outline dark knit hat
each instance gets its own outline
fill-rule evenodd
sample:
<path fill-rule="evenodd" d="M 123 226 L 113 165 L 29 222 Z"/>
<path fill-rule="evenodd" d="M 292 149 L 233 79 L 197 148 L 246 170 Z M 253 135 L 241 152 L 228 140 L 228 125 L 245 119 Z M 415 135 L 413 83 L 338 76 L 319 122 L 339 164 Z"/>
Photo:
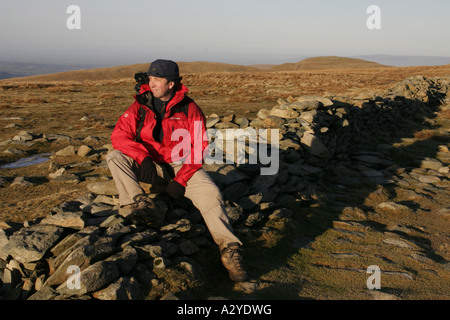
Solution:
<path fill-rule="evenodd" d="M 156 60 L 151 63 L 147 72 L 147 75 L 156 77 L 165 78 L 169 81 L 179 81 L 182 79 L 180 78 L 178 65 L 173 61 L 169 60 L 157 59 L 159 60 Z"/>

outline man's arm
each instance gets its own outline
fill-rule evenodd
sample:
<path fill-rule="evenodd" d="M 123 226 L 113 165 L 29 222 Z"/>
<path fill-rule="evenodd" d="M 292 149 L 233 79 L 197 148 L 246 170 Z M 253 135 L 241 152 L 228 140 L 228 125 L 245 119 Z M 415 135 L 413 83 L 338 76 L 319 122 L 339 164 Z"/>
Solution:
<path fill-rule="evenodd" d="M 133 103 L 127 110 L 119 119 L 111 135 L 111 141 L 114 149 L 122 151 L 125 154 L 133 159 L 140 165 L 144 159 L 150 155 L 146 147 L 140 143 L 135 141 L 137 127 L 139 122 L 139 115 L 138 111 L 140 107 L 138 103 Z"/>
<path fill-rule="evenodd" d="M 205 151 L 209 143 L 207 139 L 203 139 L 206 135 L 206 120 L 204 115 L 200 108 L 196 104 L 194 101 L 189 106 L 188 120 L 189 122 L 189 129 L 191 140 L 191 148 L 188 161 L 186 161 L 178 172 L 174 179 L 177 182 L 185 188 L 188 181 L 196 171 L 198 171 L 203 165 Z"/>

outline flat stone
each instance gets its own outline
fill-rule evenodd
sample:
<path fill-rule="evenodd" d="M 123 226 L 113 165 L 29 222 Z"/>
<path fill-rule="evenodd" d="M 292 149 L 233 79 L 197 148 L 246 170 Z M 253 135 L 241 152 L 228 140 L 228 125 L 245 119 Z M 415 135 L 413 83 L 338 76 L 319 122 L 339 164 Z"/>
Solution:
<path fill-rule="evenodd" d="M 94 153 L 94 149 L 92 147 L 85 145 L 81 145 L 83 146 L 80 146 L 77 152 L 77 155 L 81 157 L 87 157 L 93 154 Z"/>
<path fill-rule="evenodd" d="M 54 289 L 50 287 L 46 286 L 44 286 L 27 299 L 28 300 L 38 300 L 40 301 L 47 300 L 45 301 L 50 300 L 58 295 L 58 292 Z"/>
<path fill-rule="evenodd" d="M 12 138 L 13 141 L 30 141 L 32 140 L 37 136 L 33 133 L 25 131 L 22 131 L 17 135 Z"/>
<path fill-rule="evenodd" d="M 100 261 L 93 264 L 79 273 L 80 278 L 79 285 L 80 286 L 76 286 L 76 282 L 67 281 L 62 284 L 56 289 L 59 294 L 64 294 L 70 296 L 79 296 L 87 293 L 96 291 L 105 286 L 116 280 L 119 276 L 119 270 L 117 266 L 114 262 L 108 261 Z"/>
<path fill-rule="evenodd" d="M 86 269 L 92 264 L 100 260 L 104 259 L 108 257 L 114 252 L 114 247 L 107 245 L 88 245 L 79 247 L 71 253 L 51 276 L 47 280 L 44 285 L 48 286 L 59 285 L 68 279 L 71 275 L 71 273 L 68 273 L 68 268 L 73 265 L 79 267 L 80 271 Z"/>
<path fill-rule="evenodd" d="M 75 154 L 75 150 L 74 146 L 69 146 L 67 147 L 62 149 L 56 152 L 55 155 L 56 156 L 64 157 L 69 156 L 74 156 Z"/>
<path fill-rule="evenodd" d="M 383 202 L 378 205 L 379 208 L 384 209 L 385 209 L 397 212 L 403 210 L 410 211 L 410 208 L 404 205 L 399 204 L 394 202 Z"/>
<path fill-rule="evenodd" d="M 62 227 L 51 225 L 38 224 L 23 228 L 19 231 L 13 234 L 9 239 L 8 244 L 3 247 L 3 252 L 4 252 L 10 255 L 20 262 L 23 263 L 40 260 L 45 255 L 47 251 L 55 245 L 62 235 L 63 229 Z"/>
<path fill-rule="evenodd" d="M 437 176 L 421 175 L 418 179 L 420 182 L 425 183 L 429 183 L 433 184 L 441 182 L 441 179 L 438 177 Z"/>
<path fill-rule="evenodd" d="M 215 125 L 220 121 L 220 117 L 208 117 L 206 120 L 206 128 L 211 128 L 215 126 L 213 125 Z"/>
<path fill-rule="evenodd" d="M 404 241 L 390 238 L 386 239 L 384 239 L 383 242 L 384 243 L 396 246 L 401 248 L 405 248 L 412 249 L 413 247 Z"/>
<path fill-rule="evenodd" d="M 32 186 L 35 184 L 29 181 L 28 181 L 26 177 L 16 177 L 13 182 L 12 182 L 10 186 L 12 187 L 15 186 L 19 186 L 23 187 Z"/>
<path fill-rule="evenodd" d="M 87 190 L 95 194 L 102 195 L 109 195 L 111 196 L 118 195 L 118 193 L 114 180 L 109 180 L 111 181 L 99 182 L 91 183 L 87 185 Z"/>
<path fill-rule="evenodd" d="M 313 134 L 309 132 L 305 131 L 301 139 L 301 142 L 307 150 L 311 154 L 320 158 L 328 158 L 330 155 L 328 150 L 324 145 L 320 139 Z"/>
<path fill-rule="evenodd" d="M 48 216 L 41 221 L 41 223 L 46 224 L 54 225 L 67 228 L 72 228 L 80 230 L 85 227 L 84 214 L 80 210 L 76 212 L 63 212 Z"/>
<path fill-rule="evenodd" d="M 371 296 L 372 296 L 373 300 L 397 300 L 400 299 L 396 296 L 392 294 L 385 293 L 378 290 L 372 290 L 368 292 Z"/>
<path fill-rule="evenodd" d="M 277 107 L 275 107 L 270 111 L 270 115 L 273 116 L 288 119 L 294 119 L 298 117 L 299 115 L 299 113 L 291 109 L 286 109 L 284 110 Z"/>
<path fill-rule="evenodd" d="M 432 169 L 435 170 L 439 170 L 443 165 L 439 160 L 431 158 L 426 158 L 422 160 L 421 160 L 419 165 L 421 169 L 422 168 Z"/>

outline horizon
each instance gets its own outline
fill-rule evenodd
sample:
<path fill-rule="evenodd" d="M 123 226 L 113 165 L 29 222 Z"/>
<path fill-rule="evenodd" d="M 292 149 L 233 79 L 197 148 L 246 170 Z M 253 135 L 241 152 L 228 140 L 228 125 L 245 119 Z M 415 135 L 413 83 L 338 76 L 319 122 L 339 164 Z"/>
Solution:
<path fill-rule="evenodd" d="M 345 56 L 334 56 L 330 55 L 312 56 L 299 57 L 297 60 L 287 61 L 281 61 L 278 63 L 261 62 L 263 63 L 230 63 L 221 61 L 209 60 L 190 60 L 192 61 L 183 60 L 175 61 L 178 63 L 193 63 L 197 62 L 214 63 L 219 63 L 242 66 L 274 66 L 283 64 L 296 63 L 312 58 L 322 58 L 330 57 L 347 58 L 363 60 L 384 64 L 379 61 L 386 60 L 390 60 L 397 63 L 397 65 L 391 64 L 386 64 L 385 65 L 394 67 L 411 66 L 430 66 L 450 64 L 450 56 L 426 56 L 404 55 L 367 54 L 369 55 Z M 2 63 L 39 65 L 53 67 L 69 67 L 104 68 L 125 66 L 139 64 L 151 63 L 151 61 L 136 61 L 126 64 L 96 64 L 82 63 L 76 64 L 67 62 L 67 63 L 36 62 L 30 61 L 22 61 L 18 60 L 12 61 L 0 60 L 0 65 Z M 417 61 L 428 61 L 428 63 L 420 63 Z"/>
<path fill-rule="evenodd" d="M 111 1 L 100 0 L 94 1 L 79 0 L 75 2 L 43 0 L 38 3 L 30 0 L 17 1 L 5 0 L 0 5 L 0 30 L 9 31 L 0 33 L 1 46 L 0 61 L 6 61 L 68 65 L 115 66 L 149 62 L 161 57 L 182 62 L 199 61 L 245 65 L 295 63 L 308 57 L 329 56 L 349 57 L 378 55 L 450 57 L 450 41 L 442 41 L 442 34 L 450 34 L 450 26 L 446 21 L 446 13 L 450 11 L 450 3 L 445 0 L 437 0 L 426 4 L 419 0 L 390 2 L 386 0 L 377 0 L 380 11 L 378 17 L 379 29 L 369 29 L 375 11 L 368 12 L 372 2 L 348 0 L 343 3 L 323 1 L 319 4 L 304 1 L 284 0 L 279 1 L 259 0 L 216 2 L 204 0 L 192 0 L 188 3 L 177 0 L 166 3 L 137 0 L 132 2 L 119 0 Z M 79 12 L 68 10 L 74 2 L 79 7 Z"/>

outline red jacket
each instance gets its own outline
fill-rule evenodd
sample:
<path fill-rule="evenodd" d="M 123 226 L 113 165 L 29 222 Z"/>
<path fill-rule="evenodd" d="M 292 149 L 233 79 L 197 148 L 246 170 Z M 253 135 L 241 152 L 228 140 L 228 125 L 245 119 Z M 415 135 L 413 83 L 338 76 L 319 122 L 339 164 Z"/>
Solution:
<path fill-rule="evenodd" d="M 160 143 L 153 138 L 153 130 L 156 124 L 155 112 L 145 105 L 139 103 L 136 96 L 134 102 L 119 119 L 111 135 L 111 141 L 114 149 L 119 150 L 141 164 L 144 158 L 149 156 L 153 161 L 161 163 L 169 163 L 183 161 L 182 167 L 173 179 L 184 186 L 196 171 L 202 167 L 208 144 L 206 133 L 206 121 L 203 113 L 196 103 L 186 95 L 189 91 L 183 84 L 179 84 L 179 88 L 166 107 L 166 111 L 162 121 L 163 139 Z M 146 112 L 144 123 L 140 135 L 140 142 L 135 141 L 136 133 L 140 119 L 139 112 L 140 108 L 145 108 Z M 187 114 L 178 108 L 180 102 L 187 107 Z M 151 90 L 148 86 L 143 85 L 140 93 Z"/>

